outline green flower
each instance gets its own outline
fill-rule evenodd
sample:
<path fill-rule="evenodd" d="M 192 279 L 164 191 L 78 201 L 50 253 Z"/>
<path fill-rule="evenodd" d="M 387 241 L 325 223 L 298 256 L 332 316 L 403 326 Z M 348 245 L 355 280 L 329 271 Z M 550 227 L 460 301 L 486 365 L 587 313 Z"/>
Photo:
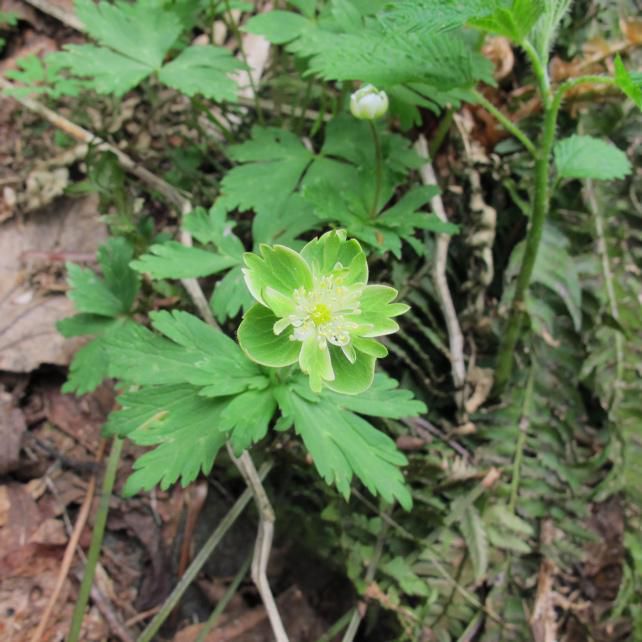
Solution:
<path fill-rule="evenodd" d="M 268 367 L 284 367 L 298 362 L 302 371 L 309 376 L 310 388 L 319 393 L 324 386 L 344 394 L 359 394 L 372 384 L 376 359 L 387 355 L 387 348 L 373 338 L 396 332 L 399 328 L 393 318 L 407 311 L 408 305 L 392 302 L 398 294 L 394 288 L 383 285 L 367 285 L 368 271 L 366 256 L 359 243 L 353 239 L 347 240 L 345 230 L 331 231 L 309 242 L 300 253 L 282 245 L 260 246 L 260 255 L 246 252 L 244 273 L 246 285 L 257 302 L 245 315 L 238 331 L 239 343 L 251 360 Z"/>

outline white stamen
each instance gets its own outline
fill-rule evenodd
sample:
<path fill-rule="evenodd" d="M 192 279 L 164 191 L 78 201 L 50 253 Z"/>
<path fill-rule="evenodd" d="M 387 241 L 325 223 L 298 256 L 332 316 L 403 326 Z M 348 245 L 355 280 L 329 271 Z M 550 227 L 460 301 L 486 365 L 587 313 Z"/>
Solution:
<path fill-rule="evenodd" d="M 275 326 L 275 333 L 281 333 L 289 324 L 294 328 L 289 340 L 302 342 L 313 337 L 317 340 L 320 349 L 327 349 L 328 343 L 340 347 L 348 346 L 351 342 L 351 332 L 359 326 L 345 316 L 360 314 L 359 302 L 364 286 L 360 285 L 344 286 L 340 277 L 329 275 L 315 279 L 312 290 L 298 288 L 293 294 L 296 310 L 286 318 L 278 320 Z"/>

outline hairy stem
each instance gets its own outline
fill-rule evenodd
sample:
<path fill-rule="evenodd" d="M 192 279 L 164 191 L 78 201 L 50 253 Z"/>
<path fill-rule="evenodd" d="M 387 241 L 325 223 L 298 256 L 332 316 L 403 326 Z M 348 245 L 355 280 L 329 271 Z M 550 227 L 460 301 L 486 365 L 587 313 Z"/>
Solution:
<path fill-rule="evenodd" d="M 383 177 L 383 162 L 380 138 L 376 126 L 372 120 L 368 121 L 372 135 L 375 149 L 375 189 L 369 218 L 374 219 L 378 212 L 378 206 L 382 187 Z"/>
<path fill-rule="evenodd" d="M 495 392 L 498 394 L 502 392 L 511 375 L 515 348 L 519 339 L 524 318 L 524 303 L 533 272 L 550 203 L 550 159 L 555 139 L 555 134 L 558 114 L 565 91 L 562 85 L 552 100 L 545 100 L 546 107 L 543 130 L 535 163 L 535 186 L 531 218 L 524 255 L 517 278 L 515 289 L 509 312 L 508 322 L 501 339 L 495 370 Z"/>
<path fill-rule="evenodd" d="M 501 111 L 479 91 L 475 90 L 474 94 L 477 101 L 487 111 L 511 134 L 522 143 L 522 144 L 533 156 L 537 157 L 537 150 L 535 146 L 529 139 L 527 135 Z"/>
<path fill-rule="evenodd" d="M 512 372 L 513 356 L 519 338 L 524 317 L 524 301 L 531 279 L 550 203 L 551 190 L 550 183 L 550 161 L 555 140 L 557 119 L 564 96 L 570 89 L 583 84 L 600 84 L 615 85 L 615 79 L 599 75 L 588 75 L 571 79 L 562 84 L 548 100 L 543 100 L 546 106 L 543 130 L 536 159 L 535 172 L 535 187 L 531 220 L 526 242 L 526 246 L 509 312 L 508 322 L 501 341 L 496 364 L 494 393 L 500 394 L 506 386 Z M 541 91 L 551 92 L 546 77 L 541 87 Z"/>
<path fill-rule="evenodd" d="M 112 447 L 109 455 L 103 481 L 98 511 L 96 517 L 83 578 L 74 610 L 67 642 L 78 642 L 85 610 L 88 602 L 101 549 L 110 501 L 124 439 L 116 437 L 112 443 Z"/>

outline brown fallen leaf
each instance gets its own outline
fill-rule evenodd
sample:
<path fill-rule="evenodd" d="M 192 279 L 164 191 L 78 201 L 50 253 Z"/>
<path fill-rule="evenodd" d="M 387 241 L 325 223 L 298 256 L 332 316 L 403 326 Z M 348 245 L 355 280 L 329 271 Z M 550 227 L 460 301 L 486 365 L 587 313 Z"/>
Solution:
<path fill-rule="evenodd" d="M 41 211 L 32 213 L 24 220 L 9 220 L 0 226 L 0 369 L 16 372 L 30 372 L 43 363 L 67 365 L 73 353 L 80 345 L 79 340 L 66 340 L 56 331 L 56 322 L 75 313 L 72 302 L 62 295 L 46 296 L 30 283 L 32 274 L 21 258 L 23 253 L 35 250 L 46 250 L 95 252 L 99 243 L 106 237 L 105 227 L 98 221 L 97 200 L 94 196 L 75 200 L 63 198 Z"/>
<path fill-rule="evenodd" d="M 297 586 L 292 586 L 278 597 L 276 602 L 283 619 L 284 626 L 290 639 L 297 642 L 315 642 L 323 633 L 327 626 L 312 609 L 301 590 Z M 267 619 L 267 615 L 262 605 L 236 614 L 231 613 L 222 618 L 218 627 L 206 636 L 205 642 L 273 642 L 274 635 Z M 203 624 L 196 624 L 187 627 L 178 632 L 173 642 L 194 642 L 201 631 Z"/>

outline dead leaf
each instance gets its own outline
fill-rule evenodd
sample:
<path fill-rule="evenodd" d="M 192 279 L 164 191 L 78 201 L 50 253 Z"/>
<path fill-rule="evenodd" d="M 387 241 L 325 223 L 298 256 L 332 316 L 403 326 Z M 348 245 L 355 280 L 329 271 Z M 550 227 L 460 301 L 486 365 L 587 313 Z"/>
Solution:
<path fill-rule="evenodd" d="M 56 331 L 55 322 L 75 313 L 72 302 L 62 295 L 46 296 L 30 283 L 31 276 L 22 259 L 23 253 L 35 250 L 54 251 L 95 252 L 99 243 L 106 237 L 105 227 L 98 221 L 97 200 L 93 195 L 82 199 L 59 199 L 52 205 L 37 213 L 33 213 L 24 221 L 12 220 L 0 225 L 0 320 L 0 369 L 18 372 L 30 372 L 43 363 L 67 365 L 74 351 L 80 344 L 78 340 L 66 340 Z"/>
<path fill-rule="evenodd" d="M 278 597 L 276 602 L 289 638 L 298 642 L 313 642 L 321 636 L 327 627 L 310 606 L 301 590 L 297 586 L 293 586 Z M 263 605 L 238 614 L 229 614 L 223 617 L 218 627 L 206 636 L 205 642 L 273 642 L 274 636 Z M 195 624 L 187 627 L 178 632 L 173 642 L 194 642 L 202 628 L 204 624 Z"/>
<path fill-rule="evenodd" d="M 628 17 L 620 19 L 620 28 L 627 41 L 634 46 L 638 46 L 642 44 L 642 18 Z"/>
<path fill-rule="evenodd" d="M 44 390 L 45 413 L 48 420 L 62 431 L 84 447 L 88 452 L 95 452 L 100 439 L 100 432 L 107 416 L 113 407 L 114 397 L 112 386 L 108 384 L 103 384 L 95 391 L 81 397 L 61 393 L 59 388 L 51 386 Z"/>
<path fill-rule="evenodd" d="M 487 38 L 482 49 L 483 55 L 492 62 L 495 68 L 494 72 L 494 76 L 497 80 L 501 80 L 507 77 L 513 70 L 515 59 L 512 47 L 510 41 L 504 37 L 498 36 Z"/>
<path fill-rule="evenodd" d="M 2 446 L 0 449 L 0 475 L 5 475 L 15 469 L 18 463 L 22 442 L 22 437 L 26 429 L 26 424 L 24 416 L 21 410 L 15 405 L 15 401 L 12 395 L 0 389 L 0 442 Z"/>

